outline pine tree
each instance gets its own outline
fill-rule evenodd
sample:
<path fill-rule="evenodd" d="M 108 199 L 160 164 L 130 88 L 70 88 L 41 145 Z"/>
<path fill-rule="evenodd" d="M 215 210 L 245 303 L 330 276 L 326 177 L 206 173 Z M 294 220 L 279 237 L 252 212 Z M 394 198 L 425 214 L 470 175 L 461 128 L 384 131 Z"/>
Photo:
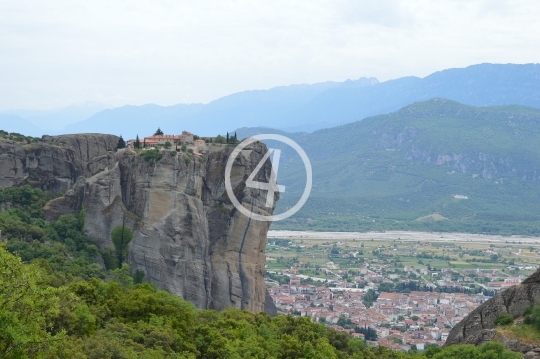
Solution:
<path fill-rule="evenodd" d="M 153 134 L 155 135 L 153 136 L 162 135 L 164 134 L 162 130 L 158 127 L 157 131 Z"/>
<path fill-rule="evenodd" d="M 134 144 L 134 148 L 136 149 L 140 149 L 140 144 L 141 146 L 140 141 L 137 133 L 136 139 Z"/>
<path fill-rule="evenodd" d="M 121 149 L 125 148 L 126 144 L 121 134 L 116 147 L 117 149 Z"/>

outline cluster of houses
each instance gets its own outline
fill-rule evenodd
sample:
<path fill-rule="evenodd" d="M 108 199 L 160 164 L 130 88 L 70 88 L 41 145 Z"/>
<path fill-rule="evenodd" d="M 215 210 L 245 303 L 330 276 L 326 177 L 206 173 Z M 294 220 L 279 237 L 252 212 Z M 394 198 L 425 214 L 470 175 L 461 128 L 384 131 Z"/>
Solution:
<path fill-rule="evenodd" d="M 450 330 L 474 309 L 490 297 L 481 293 L 473 294 L 464 283 L 481 281 L 483 288 L 496 292 L 519 283 L 524 279 L 523 275 L 512 276 L 497 270 L 470 269 L 465 275 L 459 274 L 452 268 L 443 268 L 437 272 L 405 265 L 402 272 L 397 273 L 384 265 L 371 265 L 366 263 L 352 272 L 340 268 L 339 264 L 328 261 L 320 269 L 323 273 L 336 275 L 336 279 L 327 279 L 311 277 L 302 274 L 302 270 L 307 263 L 297 262 L 289 269 L 282 270 L 282 274 L 289 275 L 289 283 L 278 285 L 269 279 L 269 291 L 279 311 L 283 313 L 310 317 L 314 321 L 323 322 L 339 331 L 346 331 L 359 338 L 365 337 L 357 328 L 372 328 L 377 334 L 377 342 L 371 344 L 404 350 L 421 350 L 432 344 L 440 345 L 444 343 Z M 386 292 L 384 283 L 398 283 L 407 284 L 424 280 L 423 290 L 408 290 L 403 293 Z M 365 296 L 370 291 L 379 294 L 375 301 L 366 300 Z M 306 282 L 302 285 L 302 279 L 312 278 Z M 452 291 L 438 290 L 439 287 Z M 344 318 L 348 324 L 343 326 Z"/>
<path fill-rule="evenodd" d="M 422 350 L 431 344 L 443 345 L 451 328 L 458 323 L 475 308 L 489 298 L 482 294 L 448 293 L 413 291 L 407 294 L 382 292 L 371 306 L 366 306 L 364 299 L 368 289 L 326 287 L 313 285 L 300 285 L 300 279 L 292 276 L 289 283 L 269 288 L 270 293 L 279 311 L 309 317 L 314 321 L 326 323 L 338 331 L 346 331 L 359 338 L 365 337 L 354 328 L 373 328 L 377 334 L 377 343 L 371 344 L 409 351 L 411 348 Z M 344 317 L 350 326 L 341 326 L 337 323 L 343 323 Z"/>

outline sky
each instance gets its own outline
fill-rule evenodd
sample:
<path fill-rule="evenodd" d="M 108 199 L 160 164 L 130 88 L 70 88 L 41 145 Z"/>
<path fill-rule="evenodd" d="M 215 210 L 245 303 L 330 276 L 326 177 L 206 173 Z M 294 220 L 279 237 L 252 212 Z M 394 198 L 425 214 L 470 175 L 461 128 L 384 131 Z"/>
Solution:
<path fill-rule="evenodd" d="M 481 63 L 538 63 L 540 52 L 540 1 L 491 1 L 360 0 L 258 1 L 241 0 L 231 1 L 94 0 L 90 1 L 67 0 L 27 1 L 0 0 L 0 111 L 15 109 L 42 110 L 90 103 L 110 107 L 148 104 L 171 105 L 179 103 L 206 103 L 233 92 L 293 84 L 376 77 L 381 81 L 411 75 L 422 77 L 439 70 Z"/>

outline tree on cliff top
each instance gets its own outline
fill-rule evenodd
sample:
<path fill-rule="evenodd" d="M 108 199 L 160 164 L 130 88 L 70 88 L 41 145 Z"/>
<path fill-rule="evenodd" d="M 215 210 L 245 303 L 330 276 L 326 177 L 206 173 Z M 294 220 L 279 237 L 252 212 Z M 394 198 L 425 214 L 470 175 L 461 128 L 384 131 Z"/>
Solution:
<path fill-rule="evenodd" d="M 126 144 L 121 134 L 116 147 L 118 149 L 122 149 L 126 147 Z"/>
<path fill-rule="evenodd" d="M 128 243 L 129 244 L 133 237 L 132 231 L 128 228 L 122 225 L 123 226 L 118 226 L 113 229 L 111 233 L 111 238 L 115 247 L 116 254 L 118 259 L 118 264 L 119 268 L 122 268 L 122 264 L 124 259 L 127 254 Z"/>
<path fill-rule="evenodd" d="M 154 134 L 154 136 L 161 135 L 163 135 L 164 134 L 162 130 L 158 127 L 158 128 Z"/>

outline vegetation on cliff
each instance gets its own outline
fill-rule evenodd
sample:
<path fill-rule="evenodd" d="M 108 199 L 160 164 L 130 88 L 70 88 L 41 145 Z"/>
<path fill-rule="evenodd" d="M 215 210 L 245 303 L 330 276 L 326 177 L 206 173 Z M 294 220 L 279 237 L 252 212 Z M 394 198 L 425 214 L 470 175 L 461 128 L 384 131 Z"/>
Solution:
<path fill-rule="evenodd" d="M 134 285 L 127 266 L 107 273 L 111 281 L 103 281 L 95 278 L 90 280 L 75 280 L 58 287 L 52 285 L 55 280 L 53 273 L 42 268 L 42 261 L 26 264 L 0 247 L 0 259 L 3 264 L 0 274 L 0 301 L 4 304 L 0 309 L 0 352 L 4 358 L 214 358 L 433 358 L 519 358 L 516 354 L 506 350 L 500 344 L 488 343 L 479 348 L 469 345 L 444 348 L 432 347 L 422 354 L 397 352 L 382 348 L 367 348 L 362 340 L 350 338 L 348 334 L 329 329 L 306 318 L 287 316 L 270 317 L 263 313 L 256 314 L 230 309 L 218 313 L 210 310 L 195 310 L 191 304 L 147 283 Z"/>
<path fill-rule="evenodd" d="M 9 132 L 2 130 L 0 130 L 0 138 L 10 140 L 12 140 L 16 142 L 20 142 L 29 144 L 33 142 L 37 142 L 41 140 L 40 139 L 35 137 L 30 136 L 26 136 L 22 134 L 14 132 L 9 133 Z"/>
<path fill-rule="evenodd" d="M 504 358 L 517 357 L 497 344 L 491 344 L 478 348 L 471 346 L 460 346 L 443 349 L 436 347 L 429 348 L 425 353 L 404 353 L 381 348 L 368 348 L 363 341 L 313 322 L 308 318 L 296 318 L 289 316 L 270 317 L 263 313 L 256 314 L 230 309 L 218 313 L 211 310 L 196 310 L 193 305 L 148 283 L 136 284 L 127 265 L 106 272 L 95 261 L 99 251 L 82 232 L 84 211 L 78 216 L 62 216 L 58 221 L 44 222 L 41 207 L 48 197 L 47 193 L 25 186 L 1 190 L 3 211 L 0 212 L 0 225 L 3 241 L 0 252 L 0 356 L 6 358 L 255 358 Z"/>
<path fill-rule="evenodd" d="M 531 345 L 534 347 L 540 347 L 540 304 L 527 308 L 523 316 L 516 318 L 509 314 L 505 313 L 500 314 L 495 322 L 497 323 L 495 339 L 502 341 L 507 340 L 518 340 L 523 345 Z"/>

